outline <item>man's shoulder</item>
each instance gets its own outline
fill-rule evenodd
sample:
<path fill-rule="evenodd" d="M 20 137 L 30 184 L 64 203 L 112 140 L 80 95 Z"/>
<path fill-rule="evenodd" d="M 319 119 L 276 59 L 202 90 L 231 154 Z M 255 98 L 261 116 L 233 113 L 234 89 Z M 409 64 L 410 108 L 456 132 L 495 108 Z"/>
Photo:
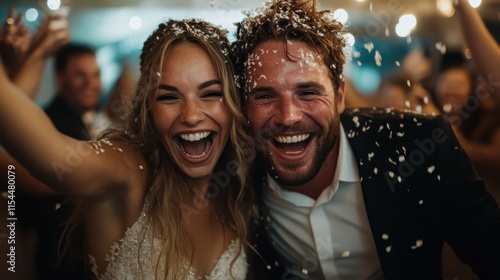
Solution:
<path fill-rule="evenodd" d="M 389 133 L 390 138 L 400 136 L 408 133 L 413 135 L 417 134 L 424 133 L 433 127 L 440 127 L 447 123 L 446 119 L 441 115 L 424 114 L 408 110 L 401 110 L 389 108 L 383 108 L 374 107 L 370 108 L 347 108 L 341 115 L 341 121 L 345 131 L 349 138 L 363 134 L 373 136 L 385 132 Z"/>
<path fill-rule="evenodd" d="M 344 112 L 341 115 L 342 121 L 352 120 L 355 123 L 362 120 L 372 122 L 391 122 L 412 121 L 416 123 L 419 122 L 429 122 L 441 117 L 441 115 L 425 114 L 409 110 L 388 108 L 371 107 L 369 108 L 346 108 Z"/>

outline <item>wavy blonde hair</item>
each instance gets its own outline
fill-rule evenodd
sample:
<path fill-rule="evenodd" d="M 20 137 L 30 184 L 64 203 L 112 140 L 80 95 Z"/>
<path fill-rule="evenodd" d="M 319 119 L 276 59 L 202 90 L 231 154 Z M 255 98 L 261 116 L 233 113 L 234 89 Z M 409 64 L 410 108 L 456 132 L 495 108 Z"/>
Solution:
<path fill-rule="evenodd" d="M 230 138 L 212 174 L 211 187 L 217 189 L 217 194 L 214 198 L 217 212 L 223 223 L 235 231 L 240 241 L 239 255 L 246 248 L 249 222 L 254 214 L 254 196 L 252 190 L 245 186 L 246 176 L 249 163 L 254 156 L 254 149 L 245 128 L 247 122 L 241 111 L 241 102 L 237 89 L 229 43 L 226 37 L 227 32 L 207 22 L 192 19 L 183 21 L 171 20 L 159 25 L 145 42 L 141 53 L 140 76 L 131 104 L 131 109 L 123 129 L 109 132 L 105 136 L 110 139 L 128 142 L 142 155 L 148 166 L 148 182 L 151 201 L 148 211 L 148 218 L 153 230 L 154 235 L 163 237 L 159 260 L 164 263 L 156 263 L 156 277 L 168 279 L 182 279 L 187 272 L 182 260 L 193 259 L 194 247 L 183 219 L 183 208 L 182 197 L 188 191 L 194 194 L 187 184 L 184 175 L 172 160 L 170 154 L 156 134 L 151 108 L 159 83 L 159 74 L 163 66 L 165 56 L 173 46 L 186 42 L 197 44 L 207 52 L 221 82 L 224 101 L 232 116 L 230 131 Z M 220 184 L 212 177 L 222 172 L 229 179 L 227 184 Z M 159 267 L 165 270 L 162 277 Z M 236 173 L 228 169 L 236 167 Z"/>

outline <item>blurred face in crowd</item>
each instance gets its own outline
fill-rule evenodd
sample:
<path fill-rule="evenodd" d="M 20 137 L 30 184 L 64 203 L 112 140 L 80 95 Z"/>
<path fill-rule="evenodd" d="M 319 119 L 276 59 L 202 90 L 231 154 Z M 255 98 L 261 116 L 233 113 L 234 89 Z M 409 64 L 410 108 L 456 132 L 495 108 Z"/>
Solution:
<path fill-rule="evenodd" d="M 100 70 L 95 55 L 91 54 L 74 55 L 68 59 L 65 72 L 57 74 L 56 78 L 59 94 L 68 102 L 79 109 L 83 111 L 94 109 L 97 105 L 102 87 L 100 75 Z"/>
<path fill-rule="evenodd" d="M 339 115 L 344 109 L 344 83 L 340 86 L 339 90 L 334 90 L 332 75 L 320 56 L 306 44 L 298 41 L 292 41 L 287 46 L 289 55 L 285 52 L 282 41 L 269 41 L 259 44 L 249 57 L 247 64 L 253 66 L 246 69 L 246 85 L 245 89 L 247 96 L 246 111 L 250 124 L 251 135 L 258 141 L 258 151 L 262 153 L 267 169 L 274 180 L 285 186 L 298 186 L 306 183 L 314 178 L 320 170 L 330 152 L 338 141 L 340 124 Z"/>
<path fill-rule="evenodd" d="M 451 68 L 445 71 L 441 76 L 438 82 L 437 90 L 436 92 L 439 104 L 445 113 L 452 112 L 456 112 L 462 108 L 462 107 L 467 101 L 472 91 L 472 85 L 469 74 L 465 69 L 456 67 L 457 68 Z"/>

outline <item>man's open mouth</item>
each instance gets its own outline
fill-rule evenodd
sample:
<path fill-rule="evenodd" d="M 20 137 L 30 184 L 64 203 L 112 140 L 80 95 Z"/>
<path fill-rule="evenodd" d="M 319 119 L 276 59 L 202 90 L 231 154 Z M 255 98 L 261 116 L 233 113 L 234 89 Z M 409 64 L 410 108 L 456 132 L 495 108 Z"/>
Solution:
<path fill-rule="evenodd" d="M 299 135 L 294 135 L 292 136 L 288 135 L 278 136 L 274 136 L 273 141 L 272 141 L 275 146 L 284 153 L 289 155 L 293 155 L 301 153 L 305 149 L 309 143 L 311 139 L 311 134 L 301 134 Z"/>

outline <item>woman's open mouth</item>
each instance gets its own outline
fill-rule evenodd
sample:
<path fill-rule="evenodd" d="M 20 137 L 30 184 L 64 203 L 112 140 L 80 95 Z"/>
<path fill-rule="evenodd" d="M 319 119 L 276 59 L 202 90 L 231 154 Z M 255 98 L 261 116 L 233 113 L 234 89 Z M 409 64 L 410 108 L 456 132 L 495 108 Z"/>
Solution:
<path fill-rule="evenodd" d="M 176 140 L 178 146 L 185 156 L 188 158 L 197 160 L 207 156 L 211 148 L 216 135 L 216 132 L 206 131 L 204 132 L 190 133 L 177 135 Z"/>

